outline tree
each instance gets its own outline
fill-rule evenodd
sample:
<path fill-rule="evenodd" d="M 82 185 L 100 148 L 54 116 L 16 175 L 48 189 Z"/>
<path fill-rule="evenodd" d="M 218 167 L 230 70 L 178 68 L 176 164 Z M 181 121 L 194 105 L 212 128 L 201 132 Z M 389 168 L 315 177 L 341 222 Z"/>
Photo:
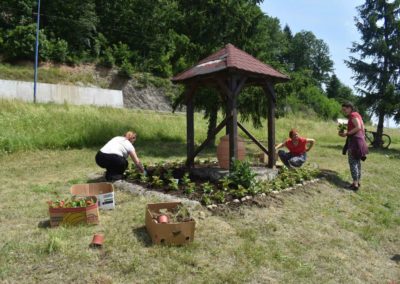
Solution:
<path fill-rule="evenodd" d="M 359 16 L 356 20 L 356 26 L 361 35 L 361 42 L 354 42 L 351 49 L 351 52 L 359 55 L 358 58 L 351 56 L 349 60 L 344 62 L 353 70 L 358 91 L 363 95 L 363 101 L 370 110 L 378 117 L 377 134 L 374 147 L 380 147 L 381 143 L 385 117 L 395 115 L 395 118 L 400 118 L 397 114 L 399 113 L 400 98 L 400 33 L 400 1 L 374 0 L 366 0 L 364 4 L 358 7 Z"/>
<path fill-rule="evenodd" d="M 32 23 L 34 18 L 33 14 L 33 10 L 36 6 L 37 1 L 33 0 L 4 0 L 0 2 L 0 28 L 7 29 L 13 29 L 17 26 L 21 25 L 28 25 Z"/>
<path fill-rule="evenodd" d="M 69 46 L 76 52 L 90 52 L 93 47 L 94 38 L 97 36 L 96 28 L 98 21 L 95 9 L 95 4 L 94 0 L 70 0 L 66 1 L 62 0 L 42 0 L 41 8 L 42 18 L 41 16 L 42 22 L 41 23 L 47 34 L 52 35 L 52 38 L 57 38 L 66 40 Z"/>
<path fill-rule="evenodd" d="M 337 100 L 337 101 L 341 103 L 345 101 L 349 101 L 353 102 L 356 100 L 352 90 L 351 88 L 345 85 L 339 80 L 335 74 L 333 74 L 330 79 L 327 85 L 326 92 L 328 98 L 332 98 Z"/>
<path fill-rule="evenodd" d="M 312 71 L 312 75 L 319 83 L 321 85 L 325 83 L 329 80 L 329 75 L 333 68 L 333 62 L 330 58 L 328 45 L 323 40 L 319 39 L 310 31 L 302 31 L 296 34 L 290 41 L 290 44 L 287 61 L 292 67 L 292 71 L 310 70 Z M 286 31 L 287 37 L 288 35 L 288 31 Z"/>

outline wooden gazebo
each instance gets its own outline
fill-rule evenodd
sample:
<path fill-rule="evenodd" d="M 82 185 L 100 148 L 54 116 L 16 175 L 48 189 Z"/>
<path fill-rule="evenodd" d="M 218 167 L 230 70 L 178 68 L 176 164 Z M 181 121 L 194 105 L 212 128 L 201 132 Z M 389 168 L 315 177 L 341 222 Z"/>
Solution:
<path fill-rule="evenodd" d="M 281 73 L 231 44 L 227 44 L 225 47 L 206 58 L 202 60 L 196 65 L 185 71 L 175 76 L 172 80 L 173 83 L 180 83 L 185 85 L 185 97 L 187 109 L 187 167 L 193 167 L 194 159 L 217 133 L 226 126 L 226 133 L 229 134 L 229 153 L 230 161 L 237 157 L 237 135 L 238 127 L 256 144 L 268 155 L 268 167 L 273 168 L 275 165 L 275 112 L 276 96 L 274 90 L 274 84 L 287 81 L 289 77 Z M 264 92 L 268 99 L 268 150 L 237 121 L 237 99 L 240 92 L 245 86 L 259 86 L 263 88 Z M 197 89 L 202 86 L 210 86 L 218 89 L 226 105 L 226 117 L 215 129 L 211 135 L 196 149 L 194 143 L 194 108 L 193 97 Z M 232 163 L 230 163 L 230 170 L 232 167 Z"/>

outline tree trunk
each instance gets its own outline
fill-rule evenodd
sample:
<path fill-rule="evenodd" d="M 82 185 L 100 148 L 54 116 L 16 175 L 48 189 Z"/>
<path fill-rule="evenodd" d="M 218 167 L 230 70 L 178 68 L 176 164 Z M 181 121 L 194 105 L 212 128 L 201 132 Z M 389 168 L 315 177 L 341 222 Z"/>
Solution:
<path fill-rule="evenodd" d="M 385 115 L 383 111 L 380 111 L 379 114 L 378 119 L 377 132 L 374 138 L 373 148 L 380 148 L 382 145 L 382 138 L 384 123 L 384 117 Z"/>
<path fill-rule="evenodd" d="M 207 137 L 210 137 L 212 134 L 217 125 L 218 109 L 219 108 L 215 108 L 211 109 L 208 122 L 208 126 Z M 210 139 L 210 141 L 207 146 L 211 146 L 215 145 L 215 135 L 214 137 Z"/>

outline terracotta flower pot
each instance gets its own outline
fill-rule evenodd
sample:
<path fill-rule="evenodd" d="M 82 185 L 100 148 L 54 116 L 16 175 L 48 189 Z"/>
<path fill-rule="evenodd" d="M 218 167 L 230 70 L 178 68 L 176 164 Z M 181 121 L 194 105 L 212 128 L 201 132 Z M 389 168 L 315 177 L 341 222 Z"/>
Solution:
<path fill-rule="evenodd" d="M 99 233 L 95 233 L 97 234 L 94 234 L 93 239 L 90 245 L 92 247 L 102 247 L 104 240 L 104 234 Z"/>
<path fill-rule="evenodd" d="M 158 223 L 168 223 L 169 221 L 169 219 L 167 215 L 160 215 L 158 218 Z"/>
<path fill-rule="evenodd" d="M 217 155 L 219 166 L 224 169 L 229 169 L 229 135 L 227 135 L 220 138 L 220 142 L 218 146 L 217 147 Z M 242 137 L 238 136 L 237 138 L 238 156 L 238 160 L 244 160 L 246 155 L 244 140 Z"/>

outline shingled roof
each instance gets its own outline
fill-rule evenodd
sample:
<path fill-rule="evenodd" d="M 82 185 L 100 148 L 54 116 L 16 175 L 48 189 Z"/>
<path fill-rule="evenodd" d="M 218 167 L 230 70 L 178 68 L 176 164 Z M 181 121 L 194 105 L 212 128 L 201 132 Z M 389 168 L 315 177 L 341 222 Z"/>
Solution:
<path fill-rule="evenodd" d="M 254 57 L 230 44 L 227 44 L 225 47 L 204 59 L 199 62 L 198 64 L 183 72 L 175 76 L 172 80 L 175 84 L 176 83 L 200 76 L 219 72 L 225 70 L 232 70 L 243 71 L 255 74 L 256 75 L 263 75 L 269 78 L 272 78 L 280 82 L 289 80 L 289 77 L 272 68 L 272 67 L 267 64 L 263 63 Z"/>

